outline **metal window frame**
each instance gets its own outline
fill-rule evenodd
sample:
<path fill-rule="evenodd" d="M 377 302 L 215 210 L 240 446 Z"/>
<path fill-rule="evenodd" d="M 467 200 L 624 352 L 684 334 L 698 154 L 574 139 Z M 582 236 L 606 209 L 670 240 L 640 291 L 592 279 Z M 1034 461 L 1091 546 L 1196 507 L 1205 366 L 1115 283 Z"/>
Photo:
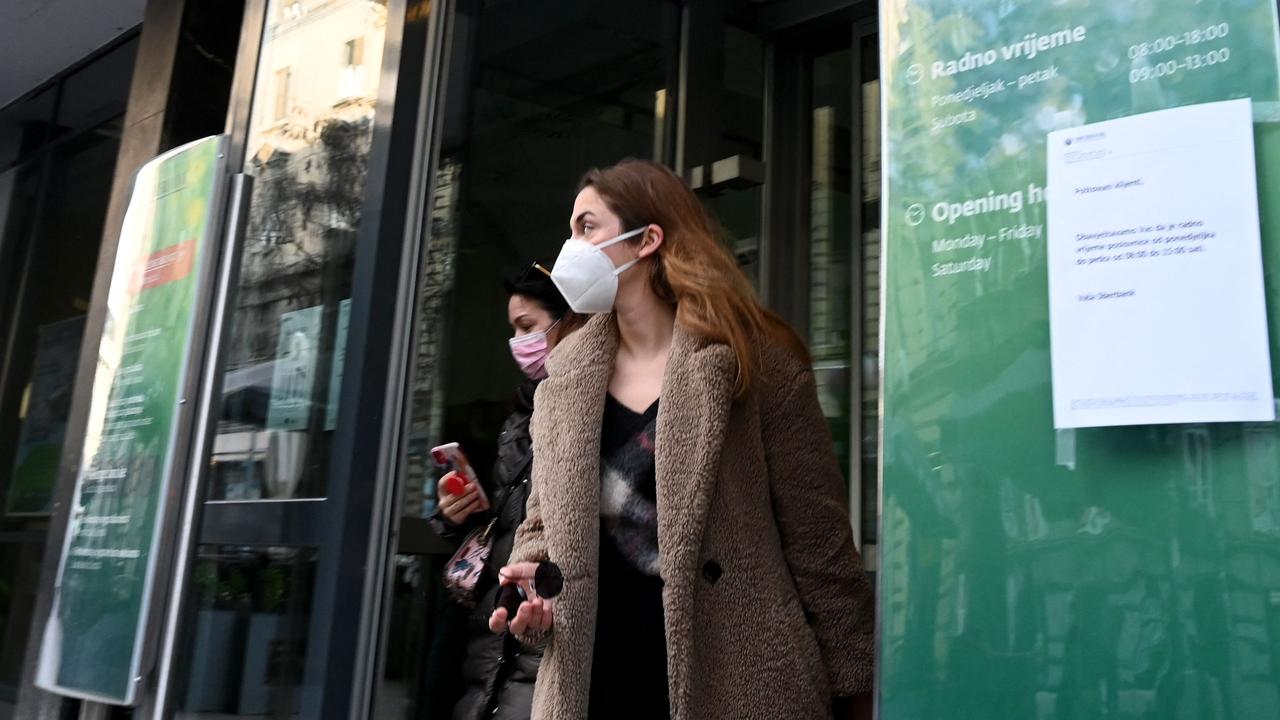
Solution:
<path fill-rule="evenodd" d="M 30 100 L 51 89 L 56 94 L 48 116 L 46 126 L 51 127 L 55 124 L 60 111 L 66 82 L 78 73 L 115 52 L 123 46 L 140 38 L 143 25 L 139 24 L 126 29 L 113 39 L 60 71 L 54 76 L 25 92 L 0 108 L 0 113 Z M 35 161 L 60 145 L 84 134 L 93 132 L 124 115 L 124 111 L 100 117 L 97 123 L 57 138 L 49 138 L 47 131 L 45 140 L 25 155 L 21 155 L 8 165 L 0 166 L 0 173 Z"/>
<path fill-rule="evenodd" d="M 851 148 L 850 169 L 858 194 L 851 200 L 851 233 L 857 252 L 853 253 L 850 270 L 851 316 L 861 328 L 865 311 L 864 260 L 865 229 L 863 219 L 863 168 L 862 155 L 864 132 L 863 74 L 862 49 L 865 40 L 879 35 L 878 15 L 852 24 L 851 50 L 852 73 L 851 118 L 856 129 Z M 850 514 L 855 533 L 855 541 L 862 552 L 868 570 L 876 569 L 876 549 L 879 539 L 879 513 L 871 543 L 866 542 L 866 530 L 863 526 L 863 509 L 862 490 L 865 483 L 876 482 L 877 501 L 880 493 L 879 472 L 873 477 L 865 477 L 862 460 L 864 424 L 862 399 L 865 391 L 862 363 L 864 332 L 856 332 L 851 335 L 851 420 L 850 424 L 851 484 L 858 491 L 850 494 Z M 878 412 L 877 439 L 882 433 L 882 415 Z"/>
<path fill-rule="evenodd" d="M 360 616 L 361 642 L 357 652 L 359 665 L 351 705 L 351 718 L 372 718 L 376 706 L 377 692 L 385 665 L 394 581 L 394 559 L 403 537 L 417 528 L 404 527 L 400 506 L 403 493 L 403 431 L 408 412 L 413 371 L 413 351 L 419 340 L 416 303 L 422 284 L 421 266 L 431 247 L 430 204 L 435 192 L 446 113 L 445 109 L 456 6 L 452 0 L 439 0 L 431 5 L 424 35 L 420 38 L 422 62 L 418 64 L 416 111 L 398 138 L 409 151 L 400 154 L 413 160 L 403 169 L 407 174 L 401 245 L 400 275 L 396 286 L 395 343 L 388 362 L 383 439 L 378 472 L 383 479 L 373 500 L 373 521 L 370 529 L 363 606 Z"/>
<path fill-rule="evenodd" d="M 318 554 L 298 711 L 301 718 L 348 718 L 353 699 L 361 693 L 354 681 L 366 628 L 359 620 L 366 593 L 347 592 L 351 578 L 366 586 L 366 557 L 373 521 L 373 498 L 380 486 L 387 372 L 396 341 L 396 300 L 383 290 L 396 282 L 401 268 L 399 223 L 403 217 L 403 153 L 393 153 L 393 136 L 403 122 L 394 112 L 405 99 L 401 91 L 411 84 L 402 73 L 402 57 L 409 0 L 389 0 L 379 87 L 361 225 L 356 242 L 348 349 L 339 403 L 342 408 L 334 434 L 326 497 L 293 501 L 205 502 L 199 543 L 315 547 Z M 241 54 L 229 121 L 236 153 L 243 161 L 253 103 L 271 100 L 253 95 L 266 20 L 266 0 L 253 0 L 255 12 L 244 33 L 260 39 Z"/>

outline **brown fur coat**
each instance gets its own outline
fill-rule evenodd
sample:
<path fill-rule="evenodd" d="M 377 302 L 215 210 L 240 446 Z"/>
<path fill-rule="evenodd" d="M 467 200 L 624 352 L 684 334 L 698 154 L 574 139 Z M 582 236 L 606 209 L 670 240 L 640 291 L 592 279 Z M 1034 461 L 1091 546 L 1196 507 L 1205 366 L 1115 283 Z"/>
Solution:
<path fill-rule="evenodd" d="M 656 481 L 672 718 L 683 720 L 829 717 L 833 695 L 847 696 L 872 690 L 874 645 L 874 600 L 852 539 L 843 484 L 810 370 L 781 348 L 763 347 L 762 364 L 752 391 L 734 399 L 736 364 L 731 348 L 695 338 L 677 326 L 664 380 L 657 429 Z M 599 539 L 599 456 L 603 407 L 617 345 L 617 325 L 610 314 L 596 317 L 557 348 L 548 364 L 550 376 L 537 391 L 532 429 L 536 460 L 526 522 L 519 529 L 511 562 L 552 559 L 562 567 L 566 580 L 534 694 L 534 720 L 571 720 L 586 717 L 594 640 Z"/>

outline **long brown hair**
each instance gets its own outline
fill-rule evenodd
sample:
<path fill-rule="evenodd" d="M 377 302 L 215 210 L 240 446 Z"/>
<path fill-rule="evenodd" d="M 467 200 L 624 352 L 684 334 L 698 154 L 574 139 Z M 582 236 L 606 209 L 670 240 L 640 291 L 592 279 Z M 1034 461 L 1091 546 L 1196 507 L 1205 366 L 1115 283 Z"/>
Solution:
<path fill-rule="evenodd" d="M 677 319 L 687 331 L 732 348 L 738 363 L 737 394 L 748 390 L 759 368 L 758 341 L 766 338 L 782 345 L 807 364 L 810 358 L 803 340 L 780 316 L 764 307 L 725 244 L 723 230 L 682 179 L 661 164 L 629 158 L 613 166 L 586 172 L 578 190 L 592 187 L 621 221 L 623 232 L 650 224 L 661 226 L 665 240 L 649 262 L 649 284 L 660 299 L 676 307 Z"/>

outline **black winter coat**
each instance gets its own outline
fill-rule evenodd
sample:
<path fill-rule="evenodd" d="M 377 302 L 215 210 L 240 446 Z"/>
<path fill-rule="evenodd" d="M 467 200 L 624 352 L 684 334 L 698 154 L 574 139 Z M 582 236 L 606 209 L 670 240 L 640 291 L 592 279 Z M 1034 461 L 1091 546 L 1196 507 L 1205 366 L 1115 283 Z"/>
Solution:
<path fill-rule="evenodd" d="M 529 720 L 533 690 L 542 652 L 526 649 L 507 633 L 495 635 L 488 629 L 488 619 L 494 607 L 498 590 L 497 573 L 507 563 L 517 529 L 524 520 L 533 460 L 529 427 L 537 381 L 525 381 L 516 392 L 514 411 L 504 424 L 498 443 L 498 454 L 494 469 L 489 479 L 481 478 L 492 503 L 491 513 L 472 517 L 463 527 L 446 529 L 446 538 L 460 542 L 470 530 L 496 518 L 492 532 L 493 544 L 488 566 L 477 587 L 478 602 L 468 617 L 467 647 L 462 672 L 466 690 L 453 711 L 452 720 Z"/>

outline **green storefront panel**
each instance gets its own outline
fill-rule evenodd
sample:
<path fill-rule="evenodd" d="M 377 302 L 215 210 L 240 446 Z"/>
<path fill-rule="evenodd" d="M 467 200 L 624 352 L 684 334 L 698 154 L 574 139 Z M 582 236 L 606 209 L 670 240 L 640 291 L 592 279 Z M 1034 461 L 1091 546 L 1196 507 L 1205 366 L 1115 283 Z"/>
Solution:
<path fill-rule="evenodd" d="M 1053 430 L 1045 223 L 1045 136 L 1052 130 L 1168 108 L 1238 98 L 1253 99 L 1273 374 L 1280 356 L 1280 100 L 1275 3 L 1270 0 L 885 0 L 881 4 L 882 63 L 885 94 L 885 286 L 882 533 L 879 601 L 881 718 L 1260 718 L 1280 715 L 1280 427 L 1269 422 Z M 936 205 L 1005 195 L 1002 210 L 952 219 Z"/>

